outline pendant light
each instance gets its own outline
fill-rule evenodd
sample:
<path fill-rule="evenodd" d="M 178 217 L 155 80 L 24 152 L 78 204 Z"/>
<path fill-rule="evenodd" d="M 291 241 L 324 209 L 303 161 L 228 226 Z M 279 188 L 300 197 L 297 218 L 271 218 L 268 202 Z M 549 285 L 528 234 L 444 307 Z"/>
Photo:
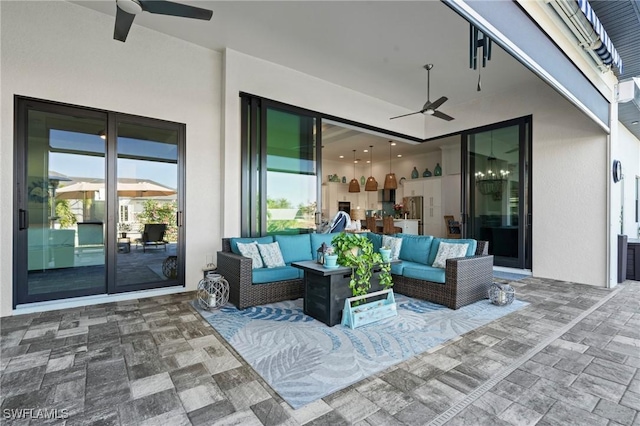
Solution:
<path fill-rule="evenodd" d="M 390 172 L 385 176 L 384 189 L 397 189 L 397 182 L 395 174 L 391 171 L 392 169 L 392 148 L 393 142 L 389 140 L 390 146 Z"/>
<path fill-rule="evenodd" d="M 360 192 L 360 185 L 357 179 L 356 178 L 355 168 L 356 160 L 356 151 L 354 148 L 353 152 L 354 158 L 354 178 L 350 181 L 348 191 L 349 192 L 351 193 Z"/>
<path fill-rule="evenodd" d="M 378 183 L 373 175 L 372 168 L 372 150 L 373 146 L 370 146 L 370 156 L 371 174 L 368 178 L 366 182 L 365 189 L 365 191 L 377 191 L 378 187 Z"/>

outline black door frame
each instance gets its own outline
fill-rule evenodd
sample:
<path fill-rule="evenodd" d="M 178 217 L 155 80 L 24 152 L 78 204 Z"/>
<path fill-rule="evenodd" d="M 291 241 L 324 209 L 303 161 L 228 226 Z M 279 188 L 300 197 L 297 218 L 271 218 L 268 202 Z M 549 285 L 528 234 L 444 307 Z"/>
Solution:
<path fill-rule="evenodd" d="M 15 95 L 14 100 L 14 151 L 13 236 L 13 257 L 12 261 L 13 277 L 13 296 L 12 305 L 15 310 L 17 305 L 52 300 L 58 300 L 100 294 L 109 294 L 179 285 L 185 286 L 185 271 L 184 264 L 186 243 L 185 238 L 185 154 L 186 126 L 180 123 L 69 104 Z M 26 184 L 27 178 L 27 150 L 26 143 L 28 120 L 27 112 L 31 109 L 47 112 L 90 118 L 104 119 L 107 127 L 105 162 L 106 173 L 105 182 L 107 190 L 106 209 L 107 215 L 105 219 L 106 229 L 105 249 L 106 253 L 105 268 L 106 273 L 104 290 L 87 289 L 72 291 L 61 291 L 32 295 L 28 295 L 27 283 L 28 265 L 28 201 Z M 118 288 L 116 281 L 116 267 L 115 258 L 117 246 L 117 231 L 114 225 L 118 216 L 118 205 L 116 201 L 116 171 L 117 149 L 117 122 L 122 122 L 168 128 L 178 131 L 178 214 L 178 244 L 177 248 L 178 262 L 177 279 L 147 283 Z"/>
<path fill-rule="evenodd" d="M 518 251 L 521 255 L 514 261 L 496 258 L 496 265 L 521 269 L 531 269 L 532 265 L 532 168 L 531 160 L 532 142 L 532 115 L 522 117 L 471 129 L 461 132 L 461 168 L 462 172 L 461 179 L 461 216 L 463 224 L 463 233 L 464 237 L 469 237 L 470 209 L 474 204 L 475 198 L 475 191 L 471 184 L 470 170 L 474 169 L 470 161 L 468 146 L 470 136 L 481 133 L 506 127 L 519 126 L 519 183 L 518 187 L 519 197 L 518 214 L 519 218 L 518 227 Z"/>

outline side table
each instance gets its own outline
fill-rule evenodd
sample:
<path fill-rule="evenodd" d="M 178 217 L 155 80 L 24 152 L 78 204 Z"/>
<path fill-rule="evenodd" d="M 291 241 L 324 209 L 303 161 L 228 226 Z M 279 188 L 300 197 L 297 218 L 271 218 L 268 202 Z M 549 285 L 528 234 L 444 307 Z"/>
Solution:
<path fill-rule="evenodd" d="M 217 309 L 223 306 L 228 302 L 229 294 L 229 283 L 222 275 L 213 273 L 208 273 L 205 278 L 199 282 L 197 292 L 197 297 L 199 305 L 204 309 Z"/>

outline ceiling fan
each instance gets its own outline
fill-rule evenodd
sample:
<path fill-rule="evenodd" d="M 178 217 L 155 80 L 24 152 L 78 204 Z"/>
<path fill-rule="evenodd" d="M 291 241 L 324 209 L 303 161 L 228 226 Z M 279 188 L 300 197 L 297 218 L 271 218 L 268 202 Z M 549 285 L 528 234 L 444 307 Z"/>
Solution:
<path fill-rule="evenodd" d="M 432 115 L 436 117 L 444 120 L 449 121 L 453 120 L 454 118 L 437 110 L 442 104 L 448 100 L 448 98 L 444 96 L 440 98 L 433 102 L 430 101 L 430 71 L 433 67 L 433 64 L 426 64 L 423 68 L 427 69 L 427 100 L 420 111 L 419 111 L 390 118 L 390 119 L 394 119 L 421 113 L 427 115 Z"/>
<path fill-rule="evenodd" d="M 124 42 L 126 38 L 136 15 L 144 11 L 149 13 L 175 16 L 205 20 L 211 20 L 213 13 L 211 10 L 196 7 L 177 3 L 163 0 L 116 0 L 117 10 L 114 32 L 114 39 Z"/>

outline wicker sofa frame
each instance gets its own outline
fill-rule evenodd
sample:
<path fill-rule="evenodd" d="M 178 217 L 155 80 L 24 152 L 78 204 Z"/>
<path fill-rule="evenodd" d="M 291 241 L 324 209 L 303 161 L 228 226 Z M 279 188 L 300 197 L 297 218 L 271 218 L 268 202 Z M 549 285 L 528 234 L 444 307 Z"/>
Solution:
<path fill-rule="evenodd" d="M 223 275 L 229 284 L 229 301 L 241 310 L 248 307 L 281 301 L 301 298 L 304 294 L 303 279 L 288 280 L 256 285 L 252 285 L 252 259 L 231 252 L 230 238 L 222 238 L 222 251 L 217 252 L 217 270 L 219 274 Z"/>
<path fill-rule="evenodd" d="M 451 309 L 456 309 L 477 301 L 488 298 L 488 291 L 493 279 L 493 256 L 488 254 L 488 241 L 478 241 L 475 256 L 462 258 L 450 259 L 446 260 L 446 280 L 444 284 L 392 274 L 394 284 L 393 288 L 395 292 L 408 296 L 432 302 L 446 306 Z"/>
<path fill-rule="evenodd" d="M 488 254 L 488 242 L 479 240 L 475 256 L 462 258 L 450 259 L 446 260 L 446 280 L 444 284 L 392 274 L 394 291 L 407 296 L 429 301 L 455 309 L 488 297 L 488 291 L 493 279 L 493 256 Z M 217 252 L 218 271 L 229 283 L 229 301 L 240 309 L 254 306 L 304 297 L 304 285 L 302 279 L 288 280 L 256 285 L 252 285 L 252 259 L 231 252 L 230 238 L 222 238 L 222 251 Z"/>

